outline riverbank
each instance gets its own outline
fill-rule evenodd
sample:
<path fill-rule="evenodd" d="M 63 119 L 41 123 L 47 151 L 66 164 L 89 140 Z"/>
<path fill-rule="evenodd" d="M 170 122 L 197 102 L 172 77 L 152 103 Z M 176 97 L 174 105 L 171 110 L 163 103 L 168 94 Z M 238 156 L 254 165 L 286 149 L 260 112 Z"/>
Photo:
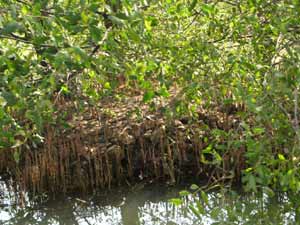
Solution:
<path fill-rule="evenodd" d="M 44 142 L 39 144 L 29 142 L 20 148 L 3 150 L 0 154 L 1 170 L 13 178 L 21 190 L 31 191 L 35 193 L 78 192 L 89 192 L 114 186 L 125 185 L 129 186 L 139 183 L 147 183 L 164 182 L 170 184 L 174 184 L 191 177 L 210 182 L 222 182 L 227 181 L 240 182 L 241 172 L 245 167 L 244 155 L 245 149 L 242 145 L 236 149 L 226 150 L 221 148 L 227 145 L 226 135 L 232 131 L 238 132 L 239 126 L 239 115 L 231 110 L 217 107 L 209 112 L 200 107 L 196 112 L 197 116 L 174 117 L 167 117 L 164 109 L 173 105 L 175 93 L 166 101 L 162 102 L 160 98 L 155 99 L 155 106 L 142 103 L 142 96 L 138 95 L 120 99 L 107 98 L 92 106 L 86 103 L 83 110 L 79 110 L 78 105 L 61 97 L 57 100 L 58 112 L 56 116 L 64 115 L 62 124 L 45 126 Z M 16 154 L 18 154 L 18 159 L 16 162 Z"/>

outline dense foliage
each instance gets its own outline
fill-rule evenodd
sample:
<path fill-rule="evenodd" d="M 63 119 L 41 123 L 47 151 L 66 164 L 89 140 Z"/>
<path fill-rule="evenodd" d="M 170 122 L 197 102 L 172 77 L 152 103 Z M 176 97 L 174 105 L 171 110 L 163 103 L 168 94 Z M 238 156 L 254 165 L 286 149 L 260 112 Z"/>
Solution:
<path fill-rule="evenodd" d="M 224 152 L 242 145 L 246 146 L 246 155 L 248 167 L 245 171 L 243 179 L 248 190 L 256 190 L 258 186 L 272 185 L 287 190 L 300 191 L 299 154 L 299 144 L 300 140 L 298 106 L 300 75 L 299 65 L 300 3 L 294 0 L 244 0 L 240 1 L 222 0 L 201 1 L 193 0 L 168 0 L 164 1 L 150 0 L 139 1 L 133 0 L 118 1 L 74 0 L 31 1 L 25 0 L 0 0 L 0 148 L 15 148 L 24 144 L 29 139 L 39 142 L 43 141 L 43 129 L 45 124 L 56 123 L 61 119 L 56 113 L 56 98 L 60 95 L 65 95 L 82 107 L 87 100 L 89 105 L 106 96 L 113 95 L 122 82 L 139 90 L 144 94 L 143 100 L 150 103 L 155 96 L 169 97 L 169 89 L 177 85 L 181 90 L 176 103 L 172 108 L 165 110 L 170 114 L 185 114 L 194 115 L 199 106 L 209 109 L 217 107 L 228 109 L 234 105 L 242 120 L 237 130 L 228 133 L 216 129 L 214 133 L 226 139 L 227 146 L 211 145 L 211 149 Z"/>

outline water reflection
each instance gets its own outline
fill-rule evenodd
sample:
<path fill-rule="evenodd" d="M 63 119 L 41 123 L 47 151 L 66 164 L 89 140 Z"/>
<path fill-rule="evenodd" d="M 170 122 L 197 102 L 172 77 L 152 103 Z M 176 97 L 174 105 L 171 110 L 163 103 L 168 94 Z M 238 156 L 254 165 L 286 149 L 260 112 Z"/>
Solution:
<path fill-rule="evenodd" d="M 183 188 L 174 188 L 170 189 L 161 187 L 154 187 L 148 188 L 142 191 L 132 192 L 121 190 L 103 194 L 102 196 L 95 196 L 82 198 L 74 197 L 62 197 L 42 202 L 34 201 L 29 201 L 24 209 L 19 207 L 13 195 L 9 195 L 10 192 L 2 182 L 0 187 L 2 191 L 0 203 L 0 224 L 44 224 L 65 225 L 69 224 L 88 225 L 92 224 L 107 225 L 111 224 L 130 225 L 140 224 L 158 225 L 165 224 L 169 225 L 212 224 L 216 225 L 219 224 L 243 224 L 247 225 L 260 224 L 298 224 L 297 214 L 299 213 L 296 206 L 297 202 L 283 194 L 279 194 L 271 198 L 264 194 L 259 196 L 235 194 L 235 193 L 212 192 L 207 195 L 207 201 L 203 201 L 203 196 L 199 195 L 189 195 L 182 198 L 182 205 L 176 206 L 168 201 L 171 198 L 178 197 L 178 192 Z"/>

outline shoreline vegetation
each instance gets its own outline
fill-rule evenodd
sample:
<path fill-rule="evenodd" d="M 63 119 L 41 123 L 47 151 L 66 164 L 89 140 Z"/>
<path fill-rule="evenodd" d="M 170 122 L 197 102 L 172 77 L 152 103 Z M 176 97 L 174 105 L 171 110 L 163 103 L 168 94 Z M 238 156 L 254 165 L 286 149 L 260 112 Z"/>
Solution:
<path fill-rule="evenodd" d="M 240 182 L 242 170 L 245 169 L 245 147 L 241 146 L 233 151 L 223 151 L 222 155 L 215 150 L 216 145 L 220 148 L 226 146 L 226 136 L 221 137 L 221 132 L 231 132 L 240 126 L 238 115 L 219 111 L 209 112 L 198 111 L 198 119 L 185 117 L 176 119 L 168 119 L 160 112 L 152 111 L 147 104 L 142 104 L 140 100 L 141 96 L 135 96 L 115 102 L 111 99 L 99 103 L 99 107 L 85 108 L 84 113 L 76 113 L 73 105 L 61 99 L 61 113 L 68 111 L 73 117 L 68 116 L 66 127 L 54 126 L 49 125 L 45 130 L 44 141 L 40 145 L 35 146 L 29 142 L 21 148 L 3 150 L 0 154 L 2 171 L 8 171 L 15 179 L 19 187 L 24 190 L 29 190 L 35 193 L 52 192 L 68 192 L 72 191 L 89 192 L 102 188 L 110 188 L 121 184 L 131 186 L 131 183 L 142 182 L 140 183 L 164 182 L 171 185 L 191 177 L 201 180 L 206 180 L 210 183 L 225 182 Z M 20 159 L 16 162 L 14 156 L 16 150 L 20 152 Z M 137 117 L 135 109 L 141 110 L 143 114 Z M 220 132 L 215 139 L 211 132 Z"/>
<path fill-rule="evenodd" d="M 48 1 L 6 0 L 0 2 L 0 173 L 8 179 L 12 178 L 20 190 L 30 191 L 34 194 L 77 191 L 88 192 L 120 185 L 132 185 L 139 182 L 162 182 L 174 184 L 191 176 L 212 185 L 239 184 L 247 191 L 254 192 L 266 187 L 273 191 L 287 191 L 297 194 L 300 190 L 300 130 L 299 126 L 300 50 L 300 3 L 296 1 L 247 0 L 243 1 L 152 0 L 138 1 L 103 0 L 79 1 Z"/>

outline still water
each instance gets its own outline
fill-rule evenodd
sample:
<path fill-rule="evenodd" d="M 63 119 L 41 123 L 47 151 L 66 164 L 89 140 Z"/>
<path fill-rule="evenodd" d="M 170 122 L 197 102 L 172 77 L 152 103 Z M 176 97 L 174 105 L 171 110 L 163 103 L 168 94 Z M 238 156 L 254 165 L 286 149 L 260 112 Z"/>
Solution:
<path fill-rule="evenodd" d="M 16 197 L 7 187 L 4 183 L 0 183 L 1 196 L 0 203 L 0 224 L 6 225 L 13 224 L 26 224 L 91 225 L 97 224 L 102 225 L 133 225 L 137 224 L 162 225 L 179 225 L 202 224 L 217 225 L 226 224 L 230 225 L 237 224 L 253 225 L 258 224 L 272 224 L 276 225 L 283 224 L 300 224 L 297 218 L 299 213 L 298 201 L 297 197 L 290 198 L 285 194 L 280 194 L 270 197 L 265 193 L 257 195 L 247 195 L 231 191 L 220 191 L 207 193 L 206 195 L 201 194 L 187 195 L 187 192 L 181 192 L 182 198 L 178 193 L 186 187 L 169 188 L 158 186 L 153 186 L 138 190 L 134 188 L 129 190 L 114 190 L 109 192 L 86 197 L 73 196 L 71 197 L 57 197 L 52 199 L 27 201 L 26 207 L 20 207 Z"/>

